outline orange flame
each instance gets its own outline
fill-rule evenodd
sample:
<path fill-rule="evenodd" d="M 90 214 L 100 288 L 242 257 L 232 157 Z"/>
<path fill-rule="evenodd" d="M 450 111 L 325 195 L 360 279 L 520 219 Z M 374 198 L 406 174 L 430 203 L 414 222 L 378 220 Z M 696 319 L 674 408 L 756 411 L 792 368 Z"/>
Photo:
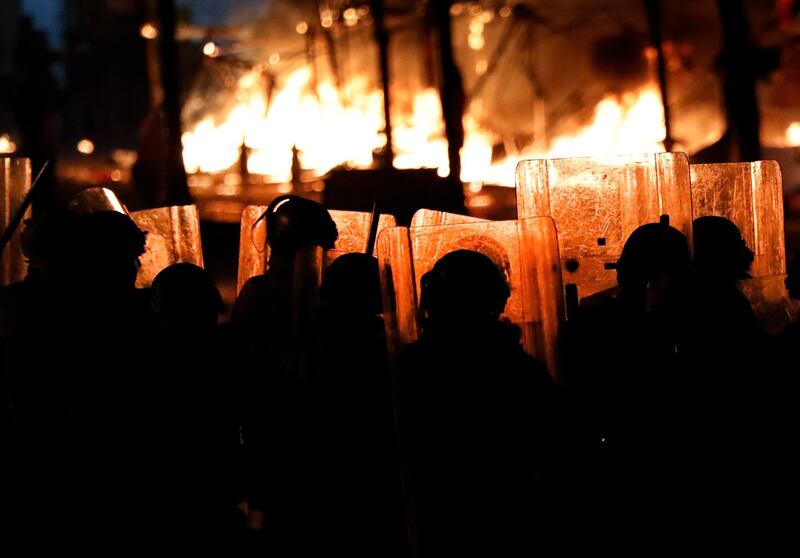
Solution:
<path fill-rule="evenodd" d="M 786 129 L 786 140 L 789 146 L 800 146 L 800 122 L 794 122 Z"/>
<path fill-rule="evenodd" d="M 342 92 L 329 80 L 320 81 L 314 92 L 311 69 L 304 67 L 293 71 L 268 105 L 263 81 L 257 71 L 247 73 L 239 80 L 234 103 L 223 113 L 206 116 L 183 135 L 183 156 L 187 172 L 223 173 L 238 162 L 242 143 L 249 148 L 248 172 L 264 175 L 276 183 L 291 180 L 292 146 L 298 147 L 301 167 L 320 175 L 339 165 L 355 168 L 370 168 L 373 164 L 373 153 L 386 145 L 381 91 L 371 87 L 367 77 L 352 78 Z M 592 121 L 574 132 L 554 137 L 547 148 L 532 146 L 511 154 L 502 161 L 492 161 L 492 147 L 502 142 L 495 134 L 484 129 L 469 112 L 465 116 L 465 143 L 462 149 L 462 181 L 470 183 L 485 183 L 513 186 L 515 165 L 519 160 L 529 158 L 581 156 L 663 151 L 665 131 L 660 95 L 656 86 L 647 86 L 622 96 L 608 95 L 595 107 Z M 393 143 L 396 168 L 436 168 L 442 177 L 449 173 L 446 141 L 439 97 L 434 88 L 419 90 L 414 96 L 410 112 L 393 114 Z"/>
<path fill-rule="evenodd" d="M 0 153 L 6 153 L 4 154 L 14 153 L 17 147 L 15 143 L 12 139 L 8 134 L 2 134 L 0 137 Z"/>

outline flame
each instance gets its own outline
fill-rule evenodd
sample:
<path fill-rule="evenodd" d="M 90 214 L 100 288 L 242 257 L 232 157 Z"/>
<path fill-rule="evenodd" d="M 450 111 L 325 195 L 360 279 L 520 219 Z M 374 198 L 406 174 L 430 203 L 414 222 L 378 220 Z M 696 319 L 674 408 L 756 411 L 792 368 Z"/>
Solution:
<path fill-rule="evenodd" d="M 8 134 L 2 134 L 0 137 L 0 153 L 13 153 L 16 151 L 17 147 L 15 143 Z"/>
<path fill-rule="evenodd" d="M 301 167 L 321 176 L 334 167 L 368 168 L 373 166 L 373 153 L 385 146 L 382 94 L 366 77 L 353 77 L 341 91 L 330 81 L 322 79 L 314 89 L 310 67 L 302 67 L 291 73 L 269 102 L 261 74 L 255 70 L 241 77 L 236 88 L 235 101 L 225 112 L 205 117 L 183 134 L 183 156 L 187 172 L 220 173 L 232 168 L 239 160 L 243 144 L 248 149 L 248 172 L 263 175 L 273 182 L 288 182 L 292 175 L 292 147 L 298 148 Z M 624 95 L 607 95 L 596 105 L 591 122 L 552 139 L 547 147 L 531 146 L 510 154 L 502 160 L 493 162 L 493 146 L 504 143 L 500 137 L 483 127 L 469 110 L 464 118 L 465 142 L 461 152 L 462 164 L 461 179 L 467 183 L 488 183 L 513 187 L 516 162 L 530 158 L 602 155 L 662 151 L 665 129 L 660 95 L 657 87 L 649 85 Z M 394 164 L 398 168 L 436 168 L 441 177 L 449 174 L 447 149 L 439 95 L 434 88 L 417 91 L 405 111 L 392 107 Z"/>
<path fill-rule="evenodd" d="M 786 140 L 789 146 L 800 146 L 800 122 L 794 122 L 786 129 Z"/>

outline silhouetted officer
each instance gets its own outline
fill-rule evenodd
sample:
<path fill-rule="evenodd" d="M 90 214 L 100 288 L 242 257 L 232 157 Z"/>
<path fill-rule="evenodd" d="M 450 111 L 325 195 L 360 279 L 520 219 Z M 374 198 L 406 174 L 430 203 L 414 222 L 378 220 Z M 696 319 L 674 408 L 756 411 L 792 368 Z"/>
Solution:
<path fill-rule="evenodd" d="M 682 380 L 678 374 L 676 348 L 676 292 L 690 270 L 688 243 L 681 231 L 664 224 L 654 223 L 638 227 L 627 240 L 617 264 L 618 291 L 616 296 L 582 305 L 576 320 L 570 324 L 570 335 L 567 349 L 570 366 L 570 386 L 576 398 L 580 415 L 595 449 L 590 458 L 594 480 L 590 482 L 584 505 L 595 515 L 596 528 L 591 531 L 598 555 L 657 555 L 665 550 L 668 534 L 674 531 L 675 517 L 661 513 L 670 507 L 670 460 L 677 450 L 674 429 L 679 412 L 672 399 Z"/>
<path fill-rule="evenodd" d="M 139 256 L 144 252 L 145 235 L 127 216 L 109 211 L 83 216 L 64 214 L 50 240 L 39 309 L 20 325 L 9 348 L 11 399 L 20 446 L 14 457 L 24 466 L 21 483 L 25 488 L 29 506 L 26 518 L 37 532 L 36 545 L 86 549 L 107 548 L 130 543 L 129 534 L 141 528 L 137 446 L 136 401 L 140 387 L 137 376 L 147 359 L 149 316 L 145 295 L 134 288 Z"/>
<path fill-rule="evenodd" d="M 239 439 L 241 395 L 239 382 L 240 364 L 227 324 L 217 325 L 218 317 L 224 310 L 221 296 L 204 269 L 189 263 L 178 263 L 165 268 L 155 278 L 152 286 L 155 338 L 152 366 L 146 372 L 149 387 L 146 396 L 148 435 L 145 446 L 152 457 L 148 474 L 152 475 L 154 492 L 151 513 L 162 536 L 184 550 L 235 554 L 238 530 L 244 527 L 243 518 L 237 507 L 243 496 L 243 469 Z"/>
<path fill-rule="evenodd" d="M 380 314 L 382 306 L 377 259 L 366 254 L 353 253 L 340 256 L 326 269 L 320 293 L 321 313 L 316 360 L 316 371 L 305 402 L 305 426 L 308 454 L 306 458 L 308 497 L 303 508 L 304 521 L 295 546 L 303 555 L 344 554 L 352 556 L 401 556 L 405 543 L 403 527 L 402 497 L 384 326 Z"/>
<path fill-rule="evenodd" d="M 401 391 L 399 397 L 403 442 L 408 449 L 408 475 L 416 506 L 420 551 L 423 556 L 480 554 L 491 555 L 529 555 L 532 550 L 547 547 L 547 462 L 552 432 L 554 385 L 543 363 L 526 354 L 520 344 L 520 330 L 500 319 L 510 292 L 505 277 L 489 258 L 476 252 L 461 249 L 443 256 L 421 280 L 421 307 L 424 317 L 422 338 L 407 347 L 401 356 Z"/>
<path fill-rule="evenodd" d="M 292 308 L 295 258 L 301 249 L 314 246 L 331 249 L 338 237 L 336 225 L 324 207 L 312 201 L 292 195 L 275 198 L 265 213 L 269 259 L 266 273 L 247 280 L 232 310 L 232 322 L 236 336 L 250 360 L 244 375 L 245 395 L 242 434 L 245 444 L 249 475 L 247 494 L 250 526 L 263 530 L 273 551 L 279 554 L 285 553 L 291 534 L 297 530 L 298 504 L 296 494 L 302 478 L 298 461 L 304 443 L 298 436 L 305 386 L 289 363 L 293 312 Z"/>

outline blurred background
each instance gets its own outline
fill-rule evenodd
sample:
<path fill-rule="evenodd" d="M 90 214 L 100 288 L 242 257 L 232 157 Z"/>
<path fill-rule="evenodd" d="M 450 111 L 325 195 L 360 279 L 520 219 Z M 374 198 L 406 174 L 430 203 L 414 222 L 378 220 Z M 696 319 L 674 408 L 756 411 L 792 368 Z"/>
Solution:
<path fill-rule="evenodd" d="M 46 160 L 52 161 L 38 205 L 62 199 L 89 185 L 113 188 L 130 209 L 196 202 L 203 222 L 208 265 L 224 276 L 235 263 L 238 223 L 243 207 L 292 191 L 343 208 L 368 209 L 380 190 L 398 191 L 417 205 L 459 206 L 475 216 L 514 218 L 514 166 L 520 159 L 676 150 L 686 152 L 694 163 L 777 159 L 783 169 L 788 231 L 795 231 L 794 217 L 800 211 L 800 0 L 488 0 L 469 2 L 438 0 L 229 0 L 0 0 L 0 153 L 31 156 L 35 171 Z"/>

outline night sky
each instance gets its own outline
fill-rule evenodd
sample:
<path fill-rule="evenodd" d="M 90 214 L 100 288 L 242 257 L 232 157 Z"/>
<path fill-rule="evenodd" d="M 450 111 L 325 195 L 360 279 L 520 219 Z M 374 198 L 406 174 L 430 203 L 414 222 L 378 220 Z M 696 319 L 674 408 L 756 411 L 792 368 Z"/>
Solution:
<path fill-rule="evenodd" d="M 190 9 L 192 16 L 192 23 L 200 25 L 210 25 L 224 23 L 236 24 L 250 19 L 262 12 L 272 2 L 268 0 L 228 0 L 224 2 L 217 0 L 178 0 L 177 5 L 186 6 Z M 27 14 L 32 17 L 35 27 L 47 31 L 52 48 L 59 48 L 61 44 L 61 7 L 64 0 L 22 0 L 23 8 Z"/>

